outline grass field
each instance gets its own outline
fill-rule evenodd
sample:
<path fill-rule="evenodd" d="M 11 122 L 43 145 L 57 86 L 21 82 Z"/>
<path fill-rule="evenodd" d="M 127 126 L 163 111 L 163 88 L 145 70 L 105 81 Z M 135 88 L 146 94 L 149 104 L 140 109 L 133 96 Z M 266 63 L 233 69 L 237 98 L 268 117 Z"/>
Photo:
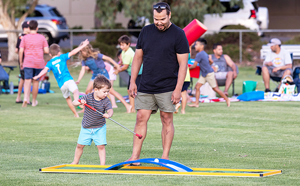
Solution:
<path fill-rule="evenodd" d="M 180 114 L 174 115 L 175 127 L 175 136 L 169 158 L 190 167 L 211 168 L 282 169 L 284 174 L 263 178 L 211 177 L 125 175 L 77 174 L 62 174 L 40 173 L 39 168 L 62 164 L 72 163 L 76 143 L 80 129 L 82 116 L 78 119 L 73 117 L 52 75 L 50 76 L 51 88 L 56 93 L 38 95 L 39 105 L 34 107 L 21 108 L 21 104 L 15 104 L 16 95 L 0 95 L 0 185 L 131 185 L 282 185 L 300 185 L 300 138 L 299 115 L 300 111 L 299 102 L 236 102 L 228 109 L 224 103 L 202 103 L 199 108 L 187 108 L 187 115 Z M 108 144 L 106 148 L 107 157 L 106 164 L 111 165 L 122 162 L 130 157 L 132 150 L 132 135 L 122 128 L 108 120 L 107 125 L 107 138 Z M 148 134 L 143 146 L 141 158 L 160 158 L 162 152 L 160 130 L 161 132 L 161 122 L 158 114 L 151 116 L 148 127 Z M 258 90 L 264 90 L 261 77 L 254 75 L 254 70 L 249 68 L 241 68 L 240 73 L 236 81 L 236 92 L 242 94 L 242 82 L 246 80 L 255 80 L 259 82 Z M 131 129 L 134 128 L 136 114 L 126 114 L 124 106 L 118 103 L 119 108 L 115 109 L 112 118 Z M 100 164 L 96 146 L 85 147 L 80 164 Z M 86 75 L 79 87 L 80 92 L 84 91 L 91 75 Z M 17 85 L 17 69 L 9 77 Z M 116 88 L 122 95 L 126 95 L 126 89 L 118 87 L 116 82 Z M 78 69 L 72 69 L 71 73 L 76 80 L 78 76 Z"/>

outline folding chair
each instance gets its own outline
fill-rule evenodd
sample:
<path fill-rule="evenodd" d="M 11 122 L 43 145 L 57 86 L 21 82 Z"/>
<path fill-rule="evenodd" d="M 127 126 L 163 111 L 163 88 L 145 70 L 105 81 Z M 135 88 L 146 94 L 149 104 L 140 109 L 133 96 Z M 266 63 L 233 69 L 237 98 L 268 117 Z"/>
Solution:
<path fill-rule="evenodd" d="M 226 82 L 226 79 L 216 79 L 217 81 L 218 86 L 225 86 Z M 233 78 L 232 85 L 232 95 L 234 96 L 235 95 L 235 91 L 234 80 Z M 238 74 L 239 74 L 239 70 L 237 65 L 235 64 L 236 69 L 237 73 Z M 229 71 L 233 71 L 234 70 L 230 67 L 229 66 Z"/>

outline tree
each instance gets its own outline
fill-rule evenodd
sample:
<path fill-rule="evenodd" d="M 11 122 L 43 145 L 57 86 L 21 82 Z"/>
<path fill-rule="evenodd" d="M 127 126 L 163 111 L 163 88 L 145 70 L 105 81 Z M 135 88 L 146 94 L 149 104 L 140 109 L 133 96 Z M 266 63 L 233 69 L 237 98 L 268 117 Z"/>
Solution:
<path fill-rule="evenodd" d="M 96 3 L 97 8 L 95 14 L 101 21 L 102 25 L 108 27 L 113 27 L 117 12 L 124 11 L 125 17 L 129 17 L 135 20 L 138 17 L 144 16 L 148 18 L 152 18 L 152 5 L 161 1 L 153 0 L 149 0 L 145 1 L 139 0 L 111 0 L 105 1 L 101 0 L 97 0 Z M 195 18 L 201 21 L 205 20 L 204 19 L 204 14 L 209 13 L 217 13 L 221 15 L 223 10 L 226 8 L 222 6 L 219 0 L 163 0 L 160 2 L 166 2 L 170 5 L 172 13 L 172 21 L 177 25 L 182 28 L 184 27 Z M 237 4 L 243 7 L 243 2 L 240 0 L 231 0 L 231 6 Z"/>
<path fill-rule="evenodd" d="M 0 0 L 0 24 L 3 26 L 4 30 L 16 30 L 21 29 L 21 26 L 23 22 L 28 15 L 33 12 L 38 2 L 38 0 Z M 8 38 L 8 61 L 13 61 L 18 59 L 17 53 L 16 55 L 15 53 L 15 47 L 17 42 L 18 34 L 19 33 L 13 32 L 7 32 Z M 20 17 L 18 22 L 16 24 L 15 20 L 16 16 Z M 30 9 L 26 9 L 26 5 L 28 5 Z"/>

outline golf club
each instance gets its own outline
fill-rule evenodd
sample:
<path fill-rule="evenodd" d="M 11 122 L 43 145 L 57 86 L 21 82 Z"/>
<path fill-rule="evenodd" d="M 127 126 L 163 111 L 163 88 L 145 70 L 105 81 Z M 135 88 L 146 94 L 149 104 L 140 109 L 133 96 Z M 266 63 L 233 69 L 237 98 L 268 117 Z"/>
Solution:
<path fill-rule="evenodd" d="M 122 127 L 132 133 L 140 139 L 142 139 L 143 136 L 132 131 L 126 127 L 114 120 L 110 118 L 107 118 L 110 120 Z M 89 105 L 85 103 L 84 105 L 93 110 L 97 112 L 103 116 L 103 113 L 102 113 L 96 109 Z M 81 100 L 80 99 L 77 101 L 81 103 Z"/>

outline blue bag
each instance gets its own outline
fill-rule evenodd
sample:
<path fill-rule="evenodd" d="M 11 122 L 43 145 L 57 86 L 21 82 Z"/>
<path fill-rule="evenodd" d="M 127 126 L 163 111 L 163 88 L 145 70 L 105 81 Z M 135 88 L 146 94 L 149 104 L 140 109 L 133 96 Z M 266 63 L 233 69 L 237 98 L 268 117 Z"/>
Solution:
<path fill-rule="evenodd" d="M 0 81 L 8 81 L 9 80 L 9 76 L 7 72 L 3 69 L 2 65 L 0 65 Z"/>
<path fill-rule="evenodd" d="M 237 99 L 241 100 L 242 101 L 254 101 L 264 99 L 264 91 L 251 91 L 253 92 L 248 92 L 244 93 L 237 97 Z"/>

